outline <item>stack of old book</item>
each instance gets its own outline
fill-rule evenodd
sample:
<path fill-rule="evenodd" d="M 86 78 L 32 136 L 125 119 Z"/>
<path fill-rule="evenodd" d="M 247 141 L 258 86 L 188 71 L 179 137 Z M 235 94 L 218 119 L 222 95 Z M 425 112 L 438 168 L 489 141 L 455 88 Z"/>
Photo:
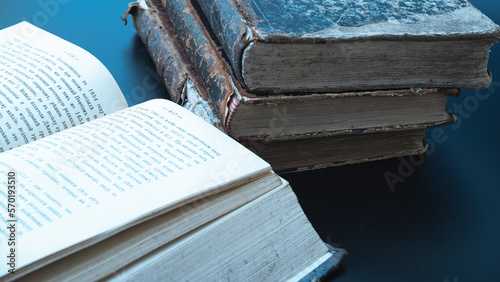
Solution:
<path fill-rule="evenodd" d="M 298 170 L 361 162 L 422 153 L 426 150 L 425 130 L 430 127 L 445 125 L 454 121 L 454 116 L 445 109 L 449 98 L 460 94 L 460 88 L 486 88 L 492 80 L 487 65 L 490 47 L 500 38 L 500 28 L 465 0 L 435 1 L 347 1 L 219 0 L 142 0 L 130 5 L 128 12 L 132 14 L 135 28 L 147 47 L 173 99 L 222 129 L 266 160 L 278 171 Z"/>

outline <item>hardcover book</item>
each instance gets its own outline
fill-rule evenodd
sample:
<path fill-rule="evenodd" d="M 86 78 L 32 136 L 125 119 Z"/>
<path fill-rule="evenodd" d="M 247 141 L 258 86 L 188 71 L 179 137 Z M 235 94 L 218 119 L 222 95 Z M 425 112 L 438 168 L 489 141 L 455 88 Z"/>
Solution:
<path fill-rule="evenodd" d="M 271 0 L 192 0 L 201 9 L 242 85 L 252 93 L 318 92 L 409 88 L 413 87 L 428 88 L 442 87 L 451 88 L 485 88 L 491 83 L 491 76 L 487 69 L 488 53 L 492 44 L 498 41 L 500 30 L 498 26 L 465 0 L 430 0 L 322 1 L 315 0 L 297 1 Z M 173 9 L 174 0 L 161 0 L 168 9 Z"/>
<path fill-rule="evenodd" d="M 0 193 L 0 202 L 5 212 L 0 214 L 4 227 L 0 232 L 0 254 L 7 260 L 0 274 L 1 281 L 21 279 L 28 281 L 165 280 L 232 280 L 245 278 L 254 280 L 319 279 L 337 268 L 347 252 L 325 245 L 308 221 L 288 183 L 275 174 L 267 163 L 223 133 L 173 102 L 157 99 L 128 108 L 122 93 L 111 75 L 99 61 L 85 51 L 28 23 L 24 22 L 0 31 L 0 176 L 0 186 L 7 188 Z"/>

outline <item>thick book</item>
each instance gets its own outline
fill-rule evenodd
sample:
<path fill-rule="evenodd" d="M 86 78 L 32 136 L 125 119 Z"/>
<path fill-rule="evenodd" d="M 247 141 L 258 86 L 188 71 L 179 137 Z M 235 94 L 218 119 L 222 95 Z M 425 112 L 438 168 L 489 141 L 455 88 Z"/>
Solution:
<path fill-rule="evenodd" d="M 182 103 L 192 101 L 188 106 L 196 105 L 198 115 L 208 117 L 206 121 L 213 121 L 213 116 L 220 116 L 226 131 L 260 156 L 272 164 L 274 169 L 281 172 L 347 164 L 422 153 L 426 147 L 423 141 L 425 129 L 430 126 L 443 125 L 453 121 L 453 116 L 446 111 L 445 106 L 449 97 L 460 94 L 458 90 L 414 89 L 391 91 L 368 91 L 337 94 L 329 93 L 310 95 L 277 95 L 266 97 L 256 97 L 242 90 L 204 29 L 192 6 L 183 1 L 176 2 L 183 10 L 184 23 L 192 23 L 191 27 L 181 24 L 176 27 L 184 35 L 179 37 L 168 13 L 157 0 L 132 3 L 129 11 L 134 21 L 134 26 L 155 62 L 158 72 L 164 81 L 180 81 L 176 87 L 167 86 L 173 99 Z M 210 55 L 198 56 L 202 51 Z M 184 30 L 195 30 L 192 35 Z M 228 111 L 228 118 L 223 118 Z M 197 59 L 188 60 L 192 56 Z"/>
<path fill-rule="evenodd" d="M 383 1 L 319 1 L 315 0 L 297 1 L 271 0 L 192 0 L 204 13 L 214 34 L 221 45 L 236 75 L 248 91 L 255 93 L 273 93 L 391 89 L 416 87 L 425 88 L 485 88 L 491 83 L 491 76 L 487 69 L 488 54 L 491 45 L 500 38 L 500 30 L 498 26 L 465 0 L 437 0 Z M 174 0 L 162 0 L 168 9 L 175 9 Z"/>
<path fill-rule="evenodd" d="M 309 274 L 320 278 L 336 268 L 346 254 L 344 250 L 332 249 L 323 243 L 307 219 L 287 182 L 276 175 L 267 163 L 220 131 L 171 101 L 157 99 L 128 108 L 122 94 L 112 76 L 98 60 L 83 50 L 30 24 L 24 22 L 0 31 L 0 114 L 0 164 L 1 186 L 7 188 L 0 193 L 2 211 L 0 217 L 6 227 L 0 230 L 0 253 L 6 260 L 0 276 L 1 281 L 21 279 L 29 281 L 138 280 L 233 280 L 246 277 L 255 280 L 309 279 Z"/>

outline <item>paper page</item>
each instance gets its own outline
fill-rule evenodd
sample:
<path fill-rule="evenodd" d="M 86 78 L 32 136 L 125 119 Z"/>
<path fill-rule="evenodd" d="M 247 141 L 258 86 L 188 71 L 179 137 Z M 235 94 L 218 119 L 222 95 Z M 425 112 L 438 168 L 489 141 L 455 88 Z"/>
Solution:
<path fill-rule="evenodd" d="M 0 31 L 0 153 L 66 129 L 90 121 L 128 106 L 117 84 L 105 67 L 94 57 L 83 49 L 26 22 L 21 23 Z"/>
<path fill-rule="evenodd" d="M 17 268 L 79 243 L 87 243 L 110 235 L 128 224 L 134 224 L 149 216 L 155 216 L 160 211 L 170 210 L 204 195 L 213 194 L 217 188 L 236 181 L 247 182 L 253 177 L 270 171 L 269 165 L 234 140 L 181 107 L 167 100 L 153 100 L 142 104 L 90 122 L 0 154 L 0 216 L 5 225 L 11 224 L 7 220 L 16 218 L 15 238 L 18 238 Z M 7 211 L 9 200 L 6 182 L 10 171 L 16 174 L 18 186 L 15 193 L 16 211 L 13 218 Z M 0 228 L 0 256 L 8 256 L 7 240 L 13 235 L 5 228 Z"/>

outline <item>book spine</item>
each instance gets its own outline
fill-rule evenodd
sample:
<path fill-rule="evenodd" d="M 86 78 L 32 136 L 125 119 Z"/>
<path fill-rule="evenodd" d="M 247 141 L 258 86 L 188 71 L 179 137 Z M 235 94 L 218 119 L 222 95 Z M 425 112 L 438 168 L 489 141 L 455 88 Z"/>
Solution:
<path fill-rule="evenodd" d="M 239 3 L 232 0 L 194 0 L 200 7 L 208 21 L 210 26 L 228 58 L 238 79 L 243 83 L 242 74 L 242 55 L 243 51 L 248 44 L 253 41 L 259 39 L 259 36 L 255 33 L 242 14 L 244 10 Z"/>
<path fill-rule="evenodd" d="M 197 73 L 185 49 L 177 36 L 173 25 L 159 1 L 148 1 L 142 0 L 137 2 L 131 3 L 129 8 L 125 13 L 131 15 L 134 27 L 154 62 L 157 70 L 173 101 L 198 114 L 208 122 L 220 129 L 223 130 L 219 115 L 210 102 L 209 95 L 200 77 Z M 191 106 L 186 107 L 187 103 Z"/>
<path fill-rule="evenodd" d="M 215 109 L 219 113 L 224 126 L 229 133 L 227 121 L 230 120 L 230 105 L 235 95 L 231 83 L 231 79 L 226 71 L 230 71 L 228 64 L 224 61 L 194 8 L 189 1 L 179 0 L 164 1 L 165 9 L 172 22 L 178 37 L 183 44 L 193 64 L 195 69 L 204 82 L 211 100 Z M 159 0 L 151 0 L 150 2 L 154 4 L 159 2 Z"/>
<path fill-rule="evenodd" d="M 132 15 L 133 25 L 149 53 L 155 64 L 158 72 L 173 101 L 179 104 L 182 102 L 182 92 L 188 75 L 186 65 L 191 63 L 186 56 L 181 55 L 179 51 L 180 50 L 170 38 L 173 28 L 167 17 L 160 19 L 161 11 L 153 14 L 148 6 L 143 5 L 144 2 L 135 2 L 130 4 L 130 9 L 126 12 Z"/>

